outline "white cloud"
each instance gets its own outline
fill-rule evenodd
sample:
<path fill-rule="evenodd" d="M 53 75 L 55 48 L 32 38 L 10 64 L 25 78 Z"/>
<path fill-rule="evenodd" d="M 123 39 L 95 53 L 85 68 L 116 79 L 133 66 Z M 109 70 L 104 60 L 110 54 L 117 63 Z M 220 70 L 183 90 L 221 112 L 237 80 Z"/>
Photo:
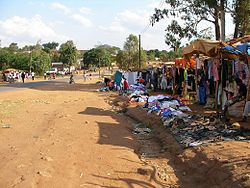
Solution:
<path fill-rule="evenodd" d="M 92 25 L 93 25 L 91 21 L 83 16 L 78 14 L 73 14 L 71 17 L 75 20 L 81 24 L 85 27 L 92 27 Z"/>
<path fill-rule="evenodd" d="M 149 23 L 151 13 L 145 9 L 146 10 L 139 10 L 135 11 L 129 10 L 125 10 L 121 12 L 117 13 L 110 25 L 106 26 L 101 26 L 98 28 L 106 33 L 105 37 L 110 39 L 111 40 L 116 37 L 122 44 L 125 40 L 131 33 L 136 35 L 141 34 L 142 34 L 142 44 L 144 49 L 156 48 L 161 49 L 167 49 L 167 45 L 165 43 L 165 30 L 167 22 L 162 21 L 162 22 L 157 24 L 152 27 Z"/>
<path fill-rule="evenodd" d="M 128 10 L 126 10 L 118 14 L 116 19 L 118 20 L 123 24 L 127 25 L 128 27 L 131 26 L 136 26 L 137 28 L 143 26 L 147 25 L 147 24 L 149 21 L 149 14 L 145 11 L 136 12 Z"/>
<path fill-rule="evenodd" d="M 2 34 L 3 41 L 13 42 L 24 43 L 33 43 L 40 39 L 44 41 L 55 41 L 60 42 L 64 41 L 68 39 L 68 37 L 61 35 L 57 33 L 50 27 L 45 23 L 43 21 L 40 15 L 35 15 L 34 17 L 30 18 L 29 19 L 24 17 L 14 16 L 3 21 L 0 20 L 0 37 Z"/>
<path fill-rule="evenodd" d="M 107 32 L 119 32 L 121 33 L 125 32 L 126 29 L 119 23 L 121 22 L 113 21 L 110 26 L 107 27 L 101 26 L 98 28 L 100 29 Z"/>
<path fill-rule="evenodd" d="M 99 28 L 105 31 L 109 32 L 113 32 L 140 33 L 145 27 L 149 22 L 149 14 L 145 11 L 135 11 L 125 10 L 125 11 L 118 13 L 117 14 L 114 19 L 109 26 L 100 26 Z"/>
<path fill-rule="evenodd" d="M 89 8 L 85 7 L 81 7 L 79 10 L 81 13 L 87 15 L 92 14 L 92 10 Z"/>
<path fill-rule="evenodd" d="M 85 27 L 88 28 L 92 27 L 93 24 L 92 23 L 90 20 L 82 15 L 75 13 L 72 12 L 72 10 L 63 4 L 59 3 L 52 3 L 51 5 L 52 9 L 56 9 L 61 10 L 63 11 L 65 15 L 72 19 L 76 21 Z M 85 15 L 91 14 L 92 10 L 86 7 L 82 7 L 78 10 L 83 14 L 87 14 Z"/>
<path fill-rule="evenodd" d="M 71 13 L 71 10 L 67 7 L 64 5 L 60 3 L 55 2 L 57 3 L 52 3 L 51 5 L 52 9 L 56 9 L 61 10 L 65 13 L 63 14 L 67 14 Z"/>

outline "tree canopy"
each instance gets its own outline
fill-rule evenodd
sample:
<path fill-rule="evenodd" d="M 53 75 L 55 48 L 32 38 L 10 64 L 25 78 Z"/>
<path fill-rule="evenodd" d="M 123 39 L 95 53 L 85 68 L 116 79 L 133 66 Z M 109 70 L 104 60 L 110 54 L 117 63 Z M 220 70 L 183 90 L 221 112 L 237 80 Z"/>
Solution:
<path fill-rule="evenodd" d="M 111 54 L 110 52 L 105 49 L 107 48 L 102 48 L 96 47 L 98 48 L 93 48 L 85 53 L 84 52 L 83 59 L 84 66 L 89 67 L 89 66 L 98 67 L 110 66 L 111 62 Z"/>
<path fill-rule="evenodd" d="M 139 69 L 140 66 L 139 61 L 139 42 L 137 36 L 130 34 L 126 39 L 126 40 L 124 43 L 123 50 L 120 50 L 117 55 L 116 58 L 117 65 L 121 68 L 125 70 L 132 69 Z M 147 60 L 147 54 L 142 48 L 141 51 L 141 61 L 142 67 L 144 67 Z"/>
<path fill-rule="evenodd" d="M 64 64 L 69 67 L 76 64 L 77 60 L 77 49 L 72 40 L 70 40 L 65 43 L 61 44 L 59 51 L 60 53 L 60 59 L 63 63 Z"/>

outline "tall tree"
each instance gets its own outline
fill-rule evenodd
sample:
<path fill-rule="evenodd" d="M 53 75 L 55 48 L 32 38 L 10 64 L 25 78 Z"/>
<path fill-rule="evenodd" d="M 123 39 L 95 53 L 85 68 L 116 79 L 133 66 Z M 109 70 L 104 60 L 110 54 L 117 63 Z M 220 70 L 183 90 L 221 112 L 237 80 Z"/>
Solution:
<path fill-rule="evenodd" d="M 221 40 L 220 25 L 220 13 L 224 11 L 227 8 L 228 2 L 227 0 L 165 0 L 165 3 L 171 8 L 163 9 L 155 9 L 155 13 L 152 15 L 151 20 L 152 25 L 161 20 L 165 18 L 174 18 L 168 25 L 166 29 L 167 33 L 166 34 L 166 40 L 165 42 L 169 45 L 175 50 L 180 47 L 179 41 L 185 38 L 190 39 L 193 37 L 207 37 L 202 33 L 198 32 L 198 25 L 203 21 L 209 22 L 214 25 L 215 31 L 216 40 Z M 176 21 L 177 17 L 183 21 L 183 25 Z"/>
<path fill-rule="evenodd" d="M 232 15 L 234 20 L 235 26 L 234 34 L 234 38 L 240 37 L 245 35 L 246 34 L 250 33 L 250 1 L 248 0 L 234 0 L 233 3 L 234 8 L 232 11 Z"/>
<path fill-rule="evenodd" d="M 132 34 L 130 34 L 127 38 L 124 44 L 124 45 L 123 49 L 125 54 L 126 54 L 126 59 L 128 63 L 127 64 L 127 69 L 129 69 L 131 67 L 139 67 L 139 62 L 137 54 L 138 54 L 139 48 L 139 42 L 137 36 L 136 36 Z"/>
<path fill-rule="evenodd" d="M 31 61 L 31 66 L 33 71 L 40 74 L 48 70 L 51 66 L 51 60 L 49 54 L 47 53 L 42 50 L 36 50 L 32 52 Z"/>
<path fill-rule="evenodd" d="M 60 59 L 63 63 L 64 64 L 70 68 L 71 66 L 76 64 L 77 62 L 77 56 L 78 52 L 77 49 L 72 40 L 70 40 L 65 43 L 61 44 L 59 51 L 60 53 Z"/>

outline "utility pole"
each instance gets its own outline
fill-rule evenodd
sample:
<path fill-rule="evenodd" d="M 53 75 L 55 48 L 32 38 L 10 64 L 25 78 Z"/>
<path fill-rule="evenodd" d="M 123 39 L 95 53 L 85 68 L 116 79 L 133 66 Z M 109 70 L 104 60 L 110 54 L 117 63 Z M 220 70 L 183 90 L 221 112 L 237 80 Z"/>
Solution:
<path fill-rule="evenodd" d="M 98 58 L 98 62 L 99 70 L 99 79 L 101 77 L 100 74 L 100 58 Z"/>
<path fill-rule="evenodd" d="M 139 69 L 141 69 L 141 35 L 139 33 Z"/>

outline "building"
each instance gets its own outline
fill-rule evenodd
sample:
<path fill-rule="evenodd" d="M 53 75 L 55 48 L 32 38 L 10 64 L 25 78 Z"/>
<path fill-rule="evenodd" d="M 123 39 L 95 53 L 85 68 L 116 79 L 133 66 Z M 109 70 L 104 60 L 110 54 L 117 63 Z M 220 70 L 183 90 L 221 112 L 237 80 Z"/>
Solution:
<path fill-rule="evenodd" d="M 63 71 L 64 69 L 64 64 L 61 62 L 52 62 L 52 68 L 57 68 L 58 71 Z"/>

